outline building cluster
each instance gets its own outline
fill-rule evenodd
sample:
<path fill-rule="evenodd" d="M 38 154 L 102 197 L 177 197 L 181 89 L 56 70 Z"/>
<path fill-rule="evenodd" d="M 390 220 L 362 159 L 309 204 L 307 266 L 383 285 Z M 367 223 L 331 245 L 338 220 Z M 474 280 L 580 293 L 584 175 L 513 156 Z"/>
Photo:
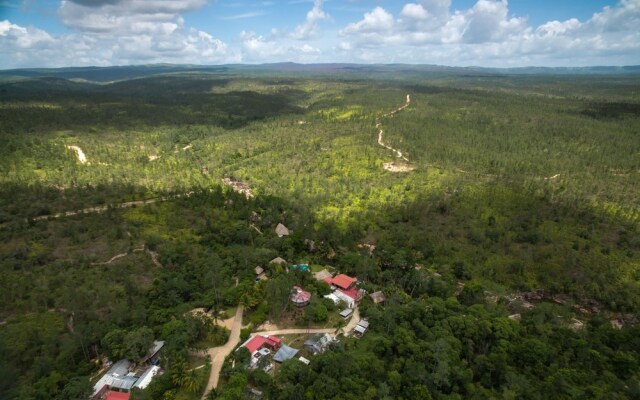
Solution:
<path fill-rule="evenodd" d="M 144 359 L 137 366 L 129 360 L 125 359 L 120 360 L 113 364 L 105 374 L 98 380 L 94 386 L 91 400 L 128 400 L 130 391 L 136 388 L 144 389 L 150 384 L 154 377 L 162 373 L 162 371 L 158 365 L 159 361 L 159 353 L 164 345 L 164 341 L 154 341 L 153 345 Z"/>

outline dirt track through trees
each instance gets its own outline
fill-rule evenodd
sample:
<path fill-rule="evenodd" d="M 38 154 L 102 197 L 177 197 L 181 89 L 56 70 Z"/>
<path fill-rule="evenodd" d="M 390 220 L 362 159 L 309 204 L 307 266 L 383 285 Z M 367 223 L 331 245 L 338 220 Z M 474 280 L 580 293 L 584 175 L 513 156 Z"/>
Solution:
<path fill-rule="evenodd" d="M 390 112 L 379 117 L 375 119 L 376 124 L 375 125 L 376 129 L 379 129 L 378 136 L 378 144 L 383 147 L 392 151 L 396 154 L 397 157 L 409 162 L 409 160 L 400 150 L 396 149 L 384 142 L 383 133 L 385 132 L 380 128 L 382 124 L 380 123 L 381 118 L 386 118 L 392 116 L 397 113 L 409 106 L 411 101 L 410 98 L 410 94 L 407 94 L 406 99 L 406 103 L 402 106 Z"/>

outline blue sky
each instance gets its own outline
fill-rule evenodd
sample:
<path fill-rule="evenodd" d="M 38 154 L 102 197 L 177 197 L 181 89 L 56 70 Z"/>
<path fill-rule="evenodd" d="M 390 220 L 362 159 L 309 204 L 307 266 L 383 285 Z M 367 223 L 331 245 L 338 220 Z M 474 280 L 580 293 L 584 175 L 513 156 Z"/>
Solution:
<path fill-rule="evenodd" d="M 640 64 L 640 0 L 408 0 L 61 0 L 0 0 L 0 68 L 140 64 L 161 62 L 208 64 L 282 62 L 426 63 L 457 66 L 478 65 L 489 67 L 619 65 Z"/>

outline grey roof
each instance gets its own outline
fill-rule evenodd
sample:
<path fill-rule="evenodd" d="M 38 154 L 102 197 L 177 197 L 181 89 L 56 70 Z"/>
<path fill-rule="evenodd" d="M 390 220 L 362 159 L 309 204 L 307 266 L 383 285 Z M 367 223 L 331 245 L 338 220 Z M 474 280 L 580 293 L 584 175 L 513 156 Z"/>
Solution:
<path fill-rule="evenodd" d="M 354 329 L 354 331 L 359 332 L 357 333 L 362 333 L 366 332 L 366 327 L 360 326 L 361 325 L 357 325 Z"/>
<path fill-rule="evenodd" d="M 155 376 L 155 375 L 159 373 L 160 367 L 156 366 L 152 366 L 147 369 L 140 377 L 136 382 L 134 386 L 143 389 L 145 389 L 149 384 Z"/>
<path fill-rule="evenodd" d="M 122 376 L 120 377 L 114 378 L 110 386 L 112 388 L 114 388 L 126 390 L 130 390 L 134 385 L 138 379 L 137 377 L 133 376 Z"/>
<path fill-rule="evenodd" d="M 129 360 L 125 359 L 122 359 L 113 364 L 113 365 L 109 370 L 106 375 L 118 375 L 122 376 L 126 375 L 129 371 L 129 369 L 132 364 Z"/>
<path fill-rule="evenodd" d="M 297 354 L 299 350 L 288 346 L 286 345 L 282 345 L 282 346 L 277 352 L 274 356 L 274 361 L 278 362 L 282 362 L 292 358 Z"/>
<path fill-rule="evenodd" d="M 286 264 L 286 260 L 280 257 L 277 257 L 270 261 L 270 263 L 281 264 Z"/>
<path fill-rule="evenodd" d="M 308 340 L 304 342 L 304 345 L 314 345 L 322 342 L 326 334 L 327 333 L 318 333 L 316 334 L 308 339 Z"/>
<path fill-rule="evenodd" d="M 142 362 L 146 362 L 148 360 L 152 358 L 161 350 L 165 343 L 165 341 L 154 341 L 152 346 L 145 357 L 142 361 Z"/>
<path fill-rule="evenodd" d="M 345 309 L 340 312 L 340 317 L 341 315 L 344 319 L 345 318 L 352 314 L 354 309 L 348 308 L 346 309 Z"/>
<path fill-rule="evenodd" d="M 368 320 L 362 319 L 364 320 L 360 320 L 357 325 L 362 327 L 366 329 L 369 327 L 369 323 Z"/>
<path fill-rule="evenodd" d="M 111 368 L 95 383 L 93 393 L 94 395 L 100 391 L 105 385 L 112 386 L 113 382 L 120 377 L 123 377 L 129 373 L 129 369 L 132 364 L 128 359 L 122 359 L 113 364 Z"/>

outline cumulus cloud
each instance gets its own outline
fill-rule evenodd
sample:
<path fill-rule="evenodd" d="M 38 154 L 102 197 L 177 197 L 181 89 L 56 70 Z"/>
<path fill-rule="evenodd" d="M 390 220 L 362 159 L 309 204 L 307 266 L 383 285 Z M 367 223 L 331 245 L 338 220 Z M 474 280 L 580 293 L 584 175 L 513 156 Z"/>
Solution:
<path fill-rule="evenodd" d="M 81 65 L 104 65 L 166 62 L 207 64 L 234 61 L 238 59 L 227 44 L 208 33 L 186 26 L 181 13 L 197 9 L 205 4 L 207 0 L 63 0 L 58 9 L 59 18 L 73 33 L 54 36 L 36 28 L 20 26 L 4 20 L 0 25 L 0 45 L 3 53 L 13 55 L 4 66 L 15 67 L 37 65 L 44 66 Z"/>
<path fill-rule="evenodd" d="M 609 54 L 617 54 L 628 59 L 633 52 L 640 49 L 640 0 L 622 0 L 614 7 L 606 7 L 583 23 L 575 18 L 564 21 L 550 21 L 535 28 L 530 25 L 527 19 L 510 15 L 507 0 L 479 0 L 469 9 L 451 11 L 451 0 L 423 0 L 415 3 L 406 3 L 396 17 L 382 7 L 377 7 L 365 14 L 361 20 L 346 25 L 339 33 L 343 38 L 339 48 L 361 49 L 362 61 L 370 59 L 372 49 L 394 49 L 383 53 L 408 62 L 432 62 L 452 65 L 469 63 L 498 66 L 505 65 L 528 65 L 539 62 L 549 65 L 555 63 L 562 65 L 569 57 L 581 57 L 585 63 L 592 63 L 599 58 L 606 63 Z M 420 52 L 406 52 L 411 48 L 424 50 Z M 634 62 L 638 62 L 637 55 Z"/>
<path fill-rule="evenodd" d="M 328 14 L 323 11 L 323 0 L 314 0 L 314 4 L 311 10 L 307 13 L 306 18 L 303 24 L 298 25 L 295 30 L 291 33 L 291 37 L 298 40 L 306 40 L 311 38 L 316 35 L 317 31 L 318 22 L 322 20 L 326 20 L 330 18 Z"/>
<path fill-rule="evenodd" d="M 332 19 L 324 10 L 323 0 L 314 0 L 303 21 L 289 32 L 274 28 L 267 36 L 246 29 L 232 45 L 223 42 L 212 33 L 188 26 L 183 17 L 184 13 L 197 10 L 211 0 L 62 0 L 58 8 L 58 17 L 69 29 L 69 33 L 54 35 L 36 27 L 18 24 L 14 21 L 0 21 L 0 67 L 133 64 L 163 62 L 209 64 L 239 62 L 268 62 L 287 61 L 310 62 L 396 62 L 487 66 L 640 64 L 640 0 L 621 0 L 614 6 L 604 7 L 587 19 L 551 20 L 534 27 L 527 19 L 510 12 L 508 0 L 476 0 L 470 8 L 453 10 L 451 0 L 406 0 L 394 13 L 381 6 L 373 7 L 359 18 L 345 23 L 342 28 L 319 35 L 320 22 Z M 260 10 L 225 17 L 246 18 L 259 15 Z"/>
<path fill-rule="evenodd" d="M 289 43 L 285 41 L 281 41 L 277 31 L 274 31 L 272 35 L 268 36 L 259 35 L 254 32 L 241 31 L 240 37 L 242 44 L 242 49 L 241 58 L 242 62 L 247 62 L 251 63 L 258 62 L 279 62 L 284 60 L 289 61 L 302 62 L 306 63 L 319 61 L 322 51 L 318 48 L 313 46 L 308 43 L 301 45 Z"/>

